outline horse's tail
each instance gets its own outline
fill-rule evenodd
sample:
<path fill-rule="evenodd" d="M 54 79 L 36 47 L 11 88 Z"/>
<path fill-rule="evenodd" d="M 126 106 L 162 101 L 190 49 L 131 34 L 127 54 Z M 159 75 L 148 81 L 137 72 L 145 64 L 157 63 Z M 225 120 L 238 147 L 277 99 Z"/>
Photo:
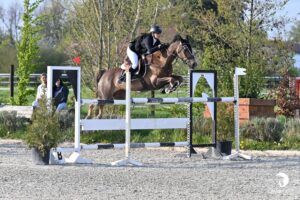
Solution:
<path fill-rule="evenodd" d="M 96 97 L 98 97 L 98 83 L 101 78 L 106 70 L 99 70 L 96 75 L 95 79 L 96 87 Z"/>

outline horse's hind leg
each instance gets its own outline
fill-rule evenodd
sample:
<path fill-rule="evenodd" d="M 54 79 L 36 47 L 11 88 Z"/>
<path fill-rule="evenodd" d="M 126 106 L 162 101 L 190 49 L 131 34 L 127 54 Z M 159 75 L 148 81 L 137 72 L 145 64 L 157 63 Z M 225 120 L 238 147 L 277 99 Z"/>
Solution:
<path fill-rule="evenodd" d="M 98 112 L 99 110 L 97 117 L 95 118 L 101 119 L 102 118 L 104 105 L 99 105 L 98 108 Z"/>
<path fill-rule="evenodd" d="M 92 104 L 90 105 L 89 106 L 88 113 L 86 117 L 84 118 L 87 119 L 91 119 L 92 118 L 92 114 L 94 107 L 94 105 Z"/>

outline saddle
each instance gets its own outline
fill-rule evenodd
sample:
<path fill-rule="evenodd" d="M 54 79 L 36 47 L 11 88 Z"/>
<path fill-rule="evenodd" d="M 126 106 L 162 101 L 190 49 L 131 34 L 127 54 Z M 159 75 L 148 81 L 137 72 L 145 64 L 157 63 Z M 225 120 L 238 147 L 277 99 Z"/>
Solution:
<path fill-rule="evenodd" d="M 148 67 L 150 64 L 152 60 L 152 54 L 144 57 L 140 57 L 139 59 L 139 63 L 137 69 L 133 71 L 131 79 L 133 80 L 141 78 L 145 76 L 147 72 Z M 124 60 L 124 65 L 128 65 L 130 66 L 132 64 L 127 55 Z"/>

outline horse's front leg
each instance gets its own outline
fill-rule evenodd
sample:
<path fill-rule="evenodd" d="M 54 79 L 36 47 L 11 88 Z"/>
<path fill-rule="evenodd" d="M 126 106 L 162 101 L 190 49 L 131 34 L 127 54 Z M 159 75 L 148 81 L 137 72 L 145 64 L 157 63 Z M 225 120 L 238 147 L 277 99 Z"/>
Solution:
<path fill-rule="evenodd" d="M 175 75 L 171 75 L 171 76 L 173 79 L 173 83 L 170 83 L 170 87 L 171 91 L 175 91 L 182 83 L 183 81 L 183 77 L 181 76 Z"/>
<path fill-rule="evenodd" d="M 173 76 L 168 77 L 158 78 L 157 81 L 157 87 L 158 89 L 162 89 L 162 93 L 172 93 L 170 92 L 175 91 L 178 86 L 182 83 L 183 79 L 181 76 L 171 75 Z"/>
<path fill-rule="evenodd" d="M 172 77 L 161 77 L 163 78 L 158 78 L 156 79 L 155 88 L 158 89 L 162 89 L 162 93 L 164 91 L 167 86 L 168 88 L 171 81 Z"/>

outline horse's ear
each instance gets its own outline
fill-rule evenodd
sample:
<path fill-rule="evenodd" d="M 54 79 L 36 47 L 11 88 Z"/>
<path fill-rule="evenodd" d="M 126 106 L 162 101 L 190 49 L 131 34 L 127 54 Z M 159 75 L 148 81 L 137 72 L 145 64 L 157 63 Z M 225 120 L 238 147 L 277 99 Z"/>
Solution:
<path fill-rule="evenodd" d="M 188 41 L 190 41 L 190 36 L 188 35 L 185 36 L 186 41 L 190 42 Z"/>
<path fill-rule="evenodd" d="M 173 39 L 172 42 L 172 43 L 177 41 L 181 41 L 182 39 L 182 37 L 178 34 L 176 34 Z"/>

